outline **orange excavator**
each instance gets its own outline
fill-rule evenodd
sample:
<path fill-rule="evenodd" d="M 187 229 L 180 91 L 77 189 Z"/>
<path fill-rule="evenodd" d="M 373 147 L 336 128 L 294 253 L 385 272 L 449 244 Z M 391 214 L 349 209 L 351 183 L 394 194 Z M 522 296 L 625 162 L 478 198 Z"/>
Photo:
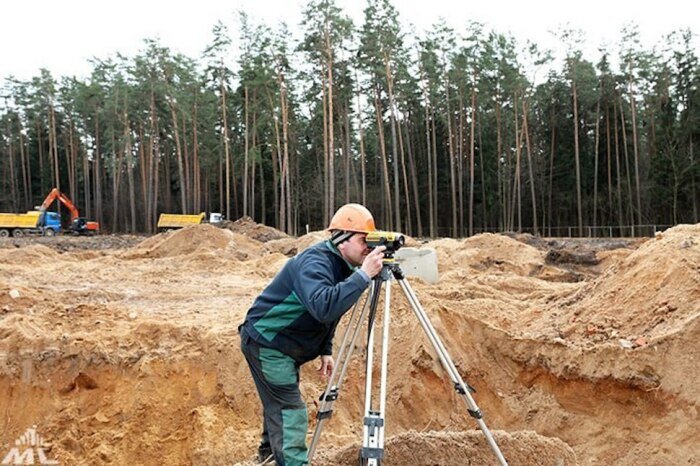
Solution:
<path fill-rule="evenodd" d="M 73 203 L 64 193 L 60 192 L 57 188 L 53 188 L 44 200 L 38 210 L 43 213 L 47 211 L 51 204 L 56 200 L 60 202 L 70 211 L 71 217 L 71 223 L 68 230 L 76 234 L 94 234 L 99 232 L 100 226 L 98 222 L 92 221 L 87 221 L 85 217 L 80 217 L 79 211 Z"/>

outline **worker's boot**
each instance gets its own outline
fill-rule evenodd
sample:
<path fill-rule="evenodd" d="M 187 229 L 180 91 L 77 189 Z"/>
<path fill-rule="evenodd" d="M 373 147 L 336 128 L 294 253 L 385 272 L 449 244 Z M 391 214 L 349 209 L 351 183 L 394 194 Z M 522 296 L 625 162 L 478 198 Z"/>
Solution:
<path fill-rule="evenodd" d="M 271 460 L 272 452 L 271 445 L 268 443 L 261 443 L 258 448 L 257 461 L 261 464 L 265 464 Z"/>

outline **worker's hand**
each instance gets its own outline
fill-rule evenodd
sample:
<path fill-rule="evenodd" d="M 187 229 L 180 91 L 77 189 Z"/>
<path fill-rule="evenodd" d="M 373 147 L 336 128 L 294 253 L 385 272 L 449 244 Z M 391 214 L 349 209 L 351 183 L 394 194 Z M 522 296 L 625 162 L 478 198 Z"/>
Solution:
<path fill-rule="evenodd" d="M 323 378 L 327 379 L 331 376 L 334 366 L 334 361 L 332 356 L 328 355 L 322 355 L 321 358 L 321 365 L 318 371 Z"/>
<path fill-rule="evenodd" d="M 362 264 L 361 268 L 371 279 L 375 276 L 381 271 L 383 264 L 385 246 L 378 246 L 371 251 L 365 258 Z"/>

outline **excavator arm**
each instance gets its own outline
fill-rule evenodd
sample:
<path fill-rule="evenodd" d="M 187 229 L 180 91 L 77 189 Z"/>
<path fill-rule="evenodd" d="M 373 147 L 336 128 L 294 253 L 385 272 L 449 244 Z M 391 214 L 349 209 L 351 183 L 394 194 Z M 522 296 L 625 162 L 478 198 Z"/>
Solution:
<path fill-rule="evenodd" d="M 57 189 L 58 188 L 53 188 L 44 200 L 41 205 L 39 210 L 44 213 L 56 199 L 63 204 L 70 212 L 71 216 L 71 222 L 73 222 L 76 218 L 80 217 L 78 209 L 76 207 L 68 197 Z"/>

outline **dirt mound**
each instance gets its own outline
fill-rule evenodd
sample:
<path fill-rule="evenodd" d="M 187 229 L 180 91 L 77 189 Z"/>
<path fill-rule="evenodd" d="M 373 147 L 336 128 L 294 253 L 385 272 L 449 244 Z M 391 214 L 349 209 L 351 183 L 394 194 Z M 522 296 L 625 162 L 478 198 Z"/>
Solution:
<path fill-rule="evenodd" d="M 427 246 L 437 250 L 439 267 L 441 275 L 454 270 L 466 270 L 477 273 L 511 273 L 523 276 L 535 275 L 542 267 L 544 262 L 542 253 L 535 248 L 502 235 L 486 233 L 474 236 L 461 241 L 450 239 L 444 239 L 428 242 Z"/>
<path fill-rule="evenodd" d="M 230 231 L 206 224 L 190 226 L 182 229 L 162 233 L 147 239 L 122 255 L 123 258 L 131 259 L 144 258 L 159 258 L 179 256 L 210 251 L 224 250 L 228 248 L 235 235 Z"/>
<path fill-rule="evenodd" d="M 564 300 L 558 306 L 568 324 L 561 330 L 568 339 L 580 338 L 595 341 L 601 341 L 618 338 L 644 343 L 651 339 L 676 331 L 690 319 L 696 317 L 700 312 L 700 225 L 681 225 L 668 230 L 642 245 L 619 262 L 610 266 L 603 275 L 593 280 L 572 296 Z"/>
<path fill-rule="evenodd" d="M 49 457 L 65 464 L 250 464 L 260 433 L 260 404 L 240 350 L 237 329 L 252 301 L 291 255 L 328 236 L 323 232 L 262 243 L 245 234 L 203 225 L 154 236 L 129 249 L 57 251 L 38 244 L 0 249 L 0 394 L 3 428 L 0 432 L 0 456 L 32 424 L 52 446 Z M 645 243 L 613 250 L 569 243 L 563 249 L 579 253 L 593 248 L 600 263 L 545 262 L 550 246 L 531 246 L 502 235 L 483 235 L 463 240 L 442 239 L 425 245 L 438 251 L 441 277 L 437 285 L 408 279 L 462 377 L 477 390 L 474 396 L 510 464 L 615 464 L 620 466 L 700 463 L 695 440 L 700 434 L 698 423 L 697 342 L 700 337 L 700 252 L 700 225 L 676 227 Z M 387 464 L 496 464 L 493 454 L 476 428 L 402 294 L 394 284 L 387 400 Z M 356 464 L 364 387 L 364 348 L 360 342 L 317 454 L 319 464 Z M 318 397 L 325 386 L 314 361 L 302 367 L 301 388 L 313 429 Z M 345 317 L 335 334 L 338 345 L 347 324 Z M 563 283 L 575 271 L 580 282 Z"/>
<path fill-rule="evenodd" d="M 381 463 L 387 465 L 452 466 L 498 464 L 497 458 L 488 445 L 485 436 L 481 431 L 453 432 L 440 431 L 422 432 L 411 431 L 389 437 L 385 443 L 385 459 Z M 509 463 L 513 465 L 577 465 L 576 455 L 570 447 L 559 439 L 543 437 L 534 432 L 517 432 L 513 434 L 499 431 L 493 433 L 494 439 Z M 358 464 L 359 446 L 349 446 L 321 463 L 325 465 L 345 465 L 349 466 Z"/>
<path fill-rule="evenodd" d="M 224 223 L 223 227 L 229 230 L 249 237 L 263 243 L 270 241 L 289 237 L 286 233 L 269 226 L 255 222 L 252 218 L 246 216 L 240 218 L 233 222 L 228 221 Z"/>
<path fill-rule="evenodd" d="M 55 250 L 46 246 L 37 244 L 33 244 L 29 246 L 21 248 L 5 249 L 0 249 L 0 263 L 14 264 L 23 266 L 30 265 L 36 265 L 46 261 L 55 260 L 58 254 Z"/>
<path fill-rule="evenodd" d="M 276 252 L 291 257 L 297 254 L 307 248 L 317 243 L 325 240 L 329 238 L 329 235 L 324 231 L 320 231 L 316 232 L 312 232 L 299 238 L 291 238 L 291 237 L 274 240 L 265 243 L 265 249 L 272 252 Z"/>

